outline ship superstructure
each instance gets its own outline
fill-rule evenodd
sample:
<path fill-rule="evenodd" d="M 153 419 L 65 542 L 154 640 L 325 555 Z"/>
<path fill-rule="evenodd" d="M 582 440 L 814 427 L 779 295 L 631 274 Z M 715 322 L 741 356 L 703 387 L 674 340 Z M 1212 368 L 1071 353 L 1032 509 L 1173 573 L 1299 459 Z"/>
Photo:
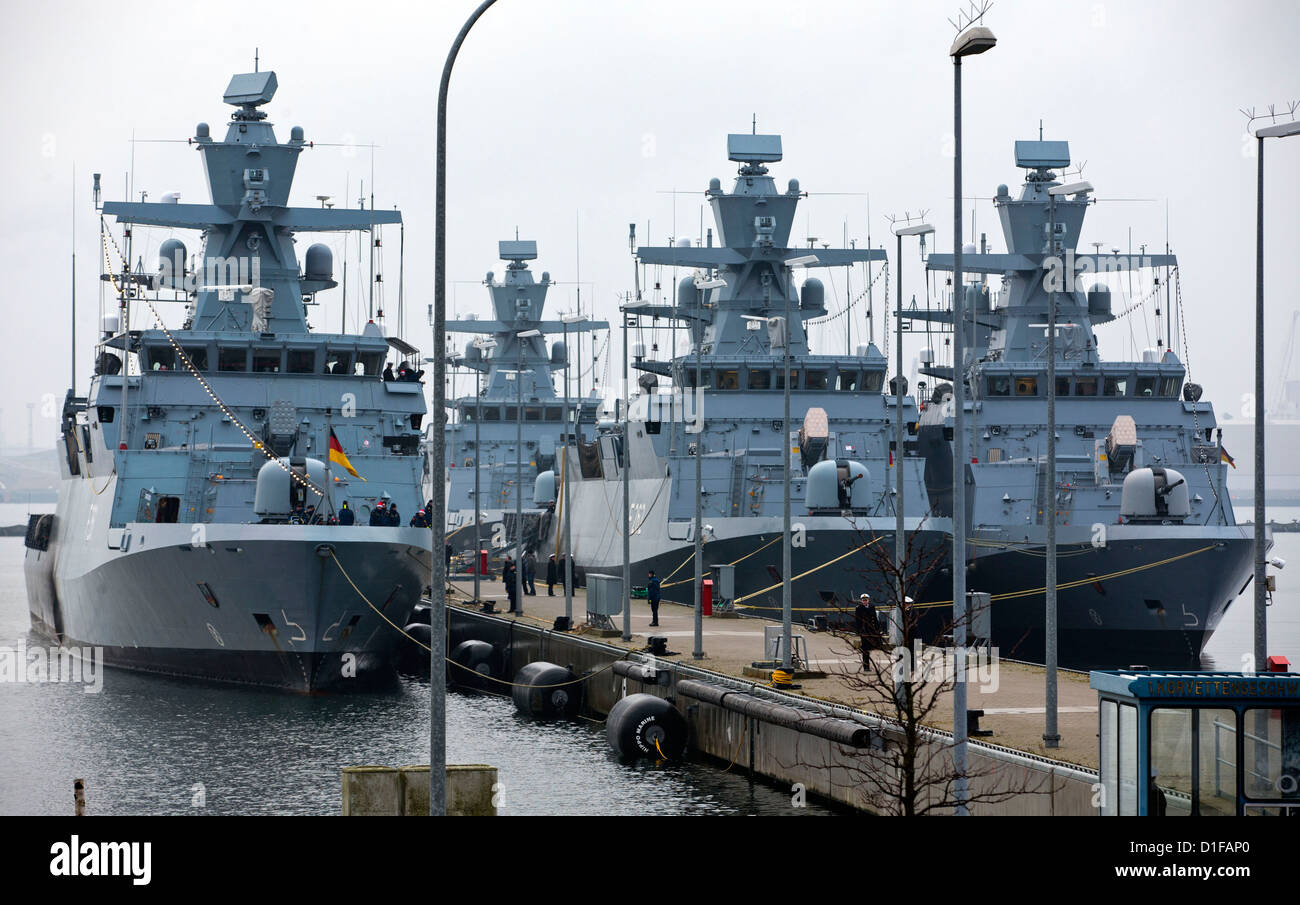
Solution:
<path fill-rule="evenodd" d="M 1212 631 L 1251 577 L 1251 536 L 1236 525 L 1225 483 L 1227 461 L 1213 408 L 1172 348 L 1149 348 L 1138 362 L 1103 360 L 1093 326 L 1115 319 L 1105 273 L 1177 271 L 1173 255 L 1089 254 L 1078 247 L 1092 186 L 1056 198 L 1053 212 L 1049 189 L 1063 185 L 1058 174 L 1070 164 L 1066 141 L 1017 141 L 1016 162 L 1027 174 L 1016 197 L 1002 184 L 993 197 L 1007 248 L 1006 253 L 963 253 L 963 272 L 974 279 L 965 291 L 968 360 L 956 369 L 967 382 L 968 465 L 965 480 L 971 558 L 968 588 L 991 593 L 993 638 L 1004 656 L 1037 660 L 1044 652 L 1044 551 L 1046 519 L 1057 519 L 1060 663 L 1079 668 L 1121 666 L 1195 666 Z M 952 368 L 932 366 L 924 372 L 944 382 L 934 387 L 917 434 L 928 462 L 927 485 L 937 513 L 951 513 L 952 502 L 951 401 Z M 1047 313 L 1053 299 L 1056 305 L 1056 474 L 1047 472 Z M 902 313 L 903 317 L 952 324 L 951 312 Z M 952 254 L 931 254 L 927 266 L 935 271 L 952 271 Z M 988 276 L 1001 277 L 1000 292 L 984 284 Z"/>
<path fill-rule="evenodd" d="M 474 372 L 474 393 L 448 401 L 452 422 L 446 425 L 448 539 L 456 550 L 474 548 L 475 492 L 479 493 L 480 545 L 515 543 L 514 521 L 517 508 L 524 510 L 524 535 L 537 544 L 541 511 L 534 507 L 535 481 L 539 474 L 553 469 L 566 422 L 572 436 L 595 425 L 601 398 L 593 392 L 569 399 L 566 417 L 564 392 L 556 393 L 554 371 L 566 379 L 571 356 L 564 339 L 553 341 L 548 352 L 547 339 L 562 336 L 573 342 L 586 332 L 608 328 L 608 323 L 587 318 L 543 319 L 543 311 L 552 282 L 548 271 L 537 281 L 527 262 L 537 258 L 537 242 L 517 239 L 499 242 L 499 257 L 508 263 L 502 277 L 488 271 L 485 280 L 494 318 L 448 321 L 447 332 L 482 335 L 466 343 L 463 355 L 453 359 L 453 364 Z"/>
<path fill-rule="evenodd" d="M 299 154 L 311 146 L 298 126 L 280 143 L 262 108 L 277 90 L 273 71 L 234 75 L 223 99 L 235 108 L 222 139 L 200 122 L 191 141 L 204 164 L 212 202 L 105 202 L 102 213 L 124 227 L 120 239 L 105 225 L 106 276 L 119 294 L 119 314 L 106 321 L 87 395 L 70 390 L 63 409 L 58 510 L 28 530 L 26 569 L 33 628 L 67 646 L 102 646 L 109 665 L 303 691 L 354 687 L 392 677 L 394 646 L 405 642 L 388 622 L 404 625 L 430 572 L 431 532 L 406 523 L 422 504 L 420 431 L 426 410 L 420 381 L 383 379 L 390 351 L 413 360 L 418 352 L 371 321 L 359 335 L 313 332 L 306 314 L 317 293 L 335 287 L 329 246 L 312 244 L 300 264 L 293 237 L 301 232 L 363 230 L 401 220 L 397 211 L 291 207 L 288 199 Z M 158 270 L 139 274 L 130 266 L 133 235 L 148 227 L 197 231 L 203 247 L 194 259 L 176 236 L 161 242 Z M 163 324 L 178 303 L 186 309 L 181 327 Z"/>
<path fill-rule="evenodd" d="M 854 354 L 815 354 L 809 347 L 806 323 L 827 316 L 823 283 L 797 268 L 835 267 L 885 259 L 882 250 L 792 247 L 789 233 L 803 193 L 796 179 L 779 190 L 767 166 L 782 160 L 780 135 L 735 134 L 728 136 L 728 156 L 739 168 L 730 192 L 713 178 L 706 192 L 721 243 L 715 247 L 638 247 L 638 262 L 684 269 L 671 305 L 635 300 L 623 308 L 625 316 L 642 320 L 658 318 L 684 324 L 692 342 L 690 353 L 659 361 L 635 349 L 638 392 L 628 423 L 632 574 L 639 585 L 652 567 L 662 581 L 666 600 L 692 600 L 696 499 L 701 499 L 705 569 L 721 579 L 727 566 L 735 577 L 718 582 L 722 603 L 751 614 L 771 615 L 781 609 L 784 457 L 792 459 L 792 603 L 801 621 L 814 613 L 843 613 L 864 590 L 885 601 L 892 594 L 878 560 L 892 556 L 895 524 L 895 468 L 905 474 L 905 528 L 919 558 L 923 547 L 931 560 L 918 586 L 941 573 L 946 520 L 931 518 L 920 457 L 890 449 L 896 414 L 894 397 L 883 394 L 886 360 L 874 344 L 860 345 Z M 561 509 L 571 499 L 574 560 L 581 571 L 620 574 L 622 559 L 623 424 L 610 421 L 575 452 L 559 492 Z M 782 416 L 786 342 L 790 352 L 791 432 L 785 434 Z M 912 398 L 904 397 L 902 419 L 911 423 L 918 417 Z M 696 456 L 703 476 L 696 483 Z"/>

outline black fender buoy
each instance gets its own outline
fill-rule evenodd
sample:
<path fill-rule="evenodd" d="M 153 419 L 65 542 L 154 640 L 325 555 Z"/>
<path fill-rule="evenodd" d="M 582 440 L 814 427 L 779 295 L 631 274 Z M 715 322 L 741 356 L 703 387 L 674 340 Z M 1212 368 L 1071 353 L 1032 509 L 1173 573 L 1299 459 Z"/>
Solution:
<path fill-rule="evenodd" d="M 496 651 L 490 643 L 479 640 L 466 640 L 455 647 L 451 653 L 447 671 L 449 683 L 460 686 L 483 689 L 500 683 L 493 683 L 487 680 L 495 676 Z"/>
<path fill-rule="evenodd" d="M 606 721 L 607 739 L 615 753 L 622 759 L 628 760 L 644 757 L 679 759 L 685 751 L 688 733 L 685 718 L 669 701 L 651 694 L 640 693 L 625 696 L 611 708 Z"/>
<path fill-rule="evenodd" d="M 546 719 L 576 717 L 582 705 L 583 683 L 575 681 L 578 677 L 568 668 L 542 661 L 526 664 L 515 676 L 512 697 L 518 711 L 523 714 Z"/>
<path fill-rule="evenodd" d="M 414 606 L 408 623 L 430 625 L 431 623 L 431 607 L 426 604 L 418 604 Z"/>
<path fill-rule="evenodd" d="M 431 626 L 421 623 L 411 623 L 405 627 L 404 631 L 407 636 L 399 640 L 396 659 L 399 671 L 406 673 L 425 676 L 429 675 L 431 658 L 429 650 L 420 645 L 432 646 Z"/>

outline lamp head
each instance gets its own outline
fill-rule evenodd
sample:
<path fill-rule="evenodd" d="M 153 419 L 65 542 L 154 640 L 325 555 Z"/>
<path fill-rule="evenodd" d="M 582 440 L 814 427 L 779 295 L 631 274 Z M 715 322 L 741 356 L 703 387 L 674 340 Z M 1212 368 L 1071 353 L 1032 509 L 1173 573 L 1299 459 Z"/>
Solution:
<path fill-rule="evenodd" d="M 962 31 L 955 39 L 950 49 L 950 55 L 957 61 L 962 57 L 983 53 L 993 48 L 996 44 L 996 39 L 991 30 L 984 26 L 973 26 Z"/>

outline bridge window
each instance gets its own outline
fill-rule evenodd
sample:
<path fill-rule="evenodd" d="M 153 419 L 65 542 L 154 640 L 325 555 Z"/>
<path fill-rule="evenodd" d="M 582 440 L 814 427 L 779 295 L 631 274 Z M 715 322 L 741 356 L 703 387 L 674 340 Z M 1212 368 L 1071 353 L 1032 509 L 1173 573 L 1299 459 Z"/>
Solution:
<path fill-rule="evenodd" d="M 335 375 L 350 375 L 352 372 L 352 363 L 351 354 L 347 352 L 336 351 L 330 350 L 326 355 L 325 373 Z"/>
<path fill-rule="evenodd" d="M 1181 381 L 1178 377 L 1163 377 L 1161 381 L 1160 395 L 1167 398 L 1177 398 Z"/>
<path fill-rule="evenodd" d="M 524 420 L 527 422 L 537 422 L 542 420 L 542 408 L 535 406 L 526 406 L 524 409 Z"/>
<path fill-rule="evenodd" d="M 202 371 L 208 370 L 208 359 L 207 348 L 202 346 L 194 347 L 183 347 L 183 350 L 195 369 Z"/>
<path fill-rule="evenodd" d="M 255 349 L 253 355 L 253 372 L 258 373 L 278 373 L 280 369 L 281 354 L 279 349 Z"/>
<path fill-rule="evenodd" d="M 1107 376 L 1104 380 L 1104 386 L 1103 393 L 1105 396 L 1118 397 L 1127 395 L 1128 377 Z"/>
<path fill-rule="evenodd" d="M 1038 389 L 1038 382 L 1036 377 L 1019 377 L 1015 379 L 1015 396 L 1036 396 Z"/>
<path fill-rule="evenodd" d="M 358 360 L 361 365 L 364 376 L 378 376 L 382 373 L 385 356 L 384 352 L 365 352 L 358 355 Z"/>
<path fill-rule="evenodd" d="M 1155 396 L 1157 378 L 1153 377 L 1138 377 L 1136 384 L 1136 396 L 1143 398 L 1149 398 Z"/>
<path fill-rule="evenodd" d="M 1069 377 L 1058 376 L 1056 379 L 1056 388 L 1055 392 L 1058 397 L 1070 395 L 1070 381 Z"/>
<path fill-rule="evenodd" d="M 842 370 L 837 373 L 837 389 L 840 391 L 852 391 L 856 390 L 860 381 L 860 373 L 856 371 L 844 371 Z"/>
<path fill-rule="evenodd" d="M 775 389 L 785 390 L 785 374 L 784 370 L 778 370 L 775 376 Z M 790 373 L 790 389 L 794 390 L 799 388 L 799 371 L 793 369 Z"/>
<path fill-rule="evenodd" d="M 243 372 L 247 370 L 248 352 L 247 348 L 235 348 L 221 347 L 218 353 L 218 369 L 222 372 Z"/>
<path fill-rule="evenodd" d="M 814 390 L 827 390 L 827 372 L 823 371 L 809 371 L 806 376 L 805 389 Z"/>
<path fill-rule="evenodd" d="M 1075 379 L 1075 387 L 1076 395 L 1094 397 L 1097 395 L 1097 378 L 1093 377 L 1084 378 L 1083 377 Z"/>
<path fill-rule="evenodd" d="M 562 407 L 547 407 L 545 410 L 544 420 L 548 422 L 561 422 L 563 415 Z"/>
<path fill-rule="evenodd" d="M 168 346 L 156 346 L 148 349 L 146 355 L 148 369 L 155 371 L 170 371 L 176 369 L 176 356 L 174 350 Z"/>
<path fill-rule="evenodd" d="M 315 372 L 315 350 L 302 350 L 290 349 L 287 354 L 287 371 L 291 373 L 308 374 Z"/>
<path fill-rule="evenodd" d="M 737 390 L 739 385 L 738 378 L 738 370 L 720 370 L 716 372 L 716 388 L 720 390 Z"/>
<path fill-rule="evenodd" d="M 1011 380 L 1009 376 L 999 375 L 994 375 L 987 378 L 987 395 L 991 397 L 1006 397 L 1011 395 Z"/>
<path fill-rule="evenodd" d="M 861 388 L 864 392 L 873 393 L 880 392 L 884 382 L 884 371 L 865 371 L 863 377 L 863 382 Z"/>
<path fill-rule="evenodd" d="M 750 369 L 748 373 L 748 385 L 750 390 L 765 390 L 770 389 L 772 380 L 771 372 L 766 370 Z"/>
<path fill-rule="evenodd" d="M 500 409 L 496 406 L 487 406 L 482 409 L 482 420 L 485 422 L 497 422 L 502 420 Z"/>

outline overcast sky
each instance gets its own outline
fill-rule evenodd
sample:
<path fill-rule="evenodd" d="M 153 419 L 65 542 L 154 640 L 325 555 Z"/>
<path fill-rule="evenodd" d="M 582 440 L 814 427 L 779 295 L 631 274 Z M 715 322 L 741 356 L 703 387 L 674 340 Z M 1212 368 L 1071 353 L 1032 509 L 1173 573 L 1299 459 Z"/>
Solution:
<path fill-rule="evenodd" d="M 580 276 L 584 309 L 615 322 L 616 297 L 632 287 L 627 223 L 635 221 L 642 244 L 698 235 L 703 190 L 714 175 L 731 184 L 724 136 L 751 128 L 783 134 L 785 160 L 771 169 L 779 187 L 794 176 L 811 195 L 801 206 L 794 235 L 881 242 L 889 235 L 886 214 L 928 209 L 943 252 L 952 245 L 952 66 L 947 55 L 956 3 L 789 2 L 785 0 L 499 0 L 470 35 L 453 76 L 450 106 L 448 278 L 457 313 L 489 314 L 482 274 L 500 269 L 495 242 L 514 235 L 539 241 L 538 269 L 553 274 L 549 313 L 572 309 Z M 426 307 L 432 300 L 434 116 L 438 76 L 450 42 L 474 2 L 431 3 L 77 3 L 5 4 L 3 171 L 11 174 L 0 228 L 10 340 L 0 360 L 0 444 L 26 442 L 26 403 L 37 402 L 37 444 L 52 443 L 56 421 L 40 417 L 44 393 L 61 400 L 67 386 L 71 235 L 76 215 L 79 392 L 89 375 L 97 314 L 98 232 L 90 200 L 91 172 L 104 173 L 105 200 L 122 199 L 135 138 L 185 140 L 203 120 L 221 137 L 230 111 L 220 99 L 231 73 L 251 71 L 254 47 L 281 87 L 268 111 L 281 141 L 299 124 L 311 141 L 341 144 L 304 151 L 292 200 L 310 206 L 321 193 L 354 208 L 361 178 L 380 207 L 400 207 L 405 218 L 407 338 L 428 351 Z M 1011 142 L 1028 138 L 1066 139 L 1100 199 L 1088 214 L 1081 246 L 1128 247 L 1163 250 L 1167 201 L 1170 242 L 1181 260 L 1192 375 L 1219 409 L 1239 414 L 1253 381 L 1255 162 L 1239 108 L 1300 99 L 1300 6 L 1290 2 L 1040 2 L 997 0 L 986 19 L 1000 43 L 964 66 L 966 196 L 989 199 L 998 183 L 1019 186 Z M 1300 139 L 1267 144 L 1268 382 L 1274 383 L 1299 297 L 1289 267 L 1300 238 Z M 194 203 L 209 200 L 198 155 L 184 144 L 140 141 L 134 145 L 134 188 L 155 200 L 169 190 Z M 1102 356 L 1123 357 L 1154 339 L 1150 315 L 1100 328 Z M 1004 251 L 990 200 L 972 200 L 965 207 L 994 246 Z M 396 315 L 398 234 L 385 235 L 387 312 Z M 311 315 L 315 329 L 339 329 L 338 290 Z M 139 231 L 135 251 L 151 267 L 165 230 Z M 920 292 L 924 278 L 914 250 L 904 261 L 905 288 Z M 815 351 L 840 351 L 840 333 L 814 334 Z M 842 270 L 827 288 L 832 309 L 845 298 Z M 857 307 L 853 343 L 865 329 Z"/>

